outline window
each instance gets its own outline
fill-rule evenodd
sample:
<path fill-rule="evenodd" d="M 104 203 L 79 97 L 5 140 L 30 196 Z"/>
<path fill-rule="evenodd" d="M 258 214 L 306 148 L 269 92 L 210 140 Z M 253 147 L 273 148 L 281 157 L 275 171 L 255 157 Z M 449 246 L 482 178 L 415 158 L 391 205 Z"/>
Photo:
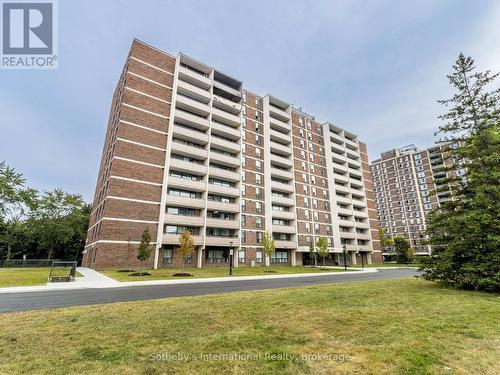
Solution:
<path fill-rule="evenodd" d="M 257 160 L 256 162 L 255 160 L 255 166 L 257 171 L 261 171 L 261 161 Z"/>
<path fill-rule="evenodd" d="M 262 244 L 262 232 L 256 232 L 256 242 L 260 244 L 261 242 Z"/>
<path fill-rule="evenodd" d="M 242 230 L 244 231 L 241 231 L 241 241 L 242 243 L 246 243 L 246 231 Z"/>
<path fill-rule="evenodd" d="M 261 183 L 261 175 L 259 174 L 255 174 L 255 178 L 256 184 L 260 185 Z"/>
<path fill-rule="evenodd" d="M 239 250 L 238 253 L 238 263 L 245 263 L 246 261 L 245 254 L 245 250 Z"/>
<path fill-rule="evenodd" d="M 212 264 L 222 263 L 226 263 L 227 261 L 227 256 L 223 253 L 225 253 L 224 250 L 208 250 L 207 253 L 207 263 Z"/>
<path fill-rule="evenodd" d="M 256 217 L 255 220 L 256 228 L 262 228 L 262 218 L 260 217 Z"/>
<path fill-rule="evenodd" d="M 256 186 L 255 191 L 256 198 L 262 198 L 262 189 L 257 187 Z"/>
<path fill-rule="evenodd" d="M 173 260 L 173 250 L 171 249 L 164 249 L 164 256 L 163 263 L 166 264 L 172 264 Z"/>
<path fill-rule="evenodd" d="M 261 155 L 261 149 L 259 148 L 257 148 L 255 149 L 256 157 L 260 157 Z"/>
<path fill-rule="evenodd" d="M 260 202 L 256 202 L 256 212 L 258 213 L 262 213 L 262 203 Z"/>
<path fill-rule="evenodd" d="M 256 253 L 256 263 L 262 263 L 262 259 L 263 253 L 261 250 L 257 250 Z"/>
<path fill-rule="evenodd" d="M 271 263 L 287 263 L 288 261 L 288 253 L 285 251 L 277 251 L 272 255 L 271 256 Z"/>

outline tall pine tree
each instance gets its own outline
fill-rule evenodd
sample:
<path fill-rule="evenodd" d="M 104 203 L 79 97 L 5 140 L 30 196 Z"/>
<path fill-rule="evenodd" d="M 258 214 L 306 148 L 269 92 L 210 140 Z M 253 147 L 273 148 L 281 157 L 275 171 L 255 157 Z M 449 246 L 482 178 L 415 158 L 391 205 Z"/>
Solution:
<path fill-rule="evenodd" d="M 445 182 L 451 190 L 453 199 L 443 205 L 428 216 L 428 227 L 429 241 L 433 248 L 432 256 L 424 260 L 421 268 L 424 278 L 463 289 L 489 290 L 500 291 L 500 88 L 493 88 L 498 74 L 476 71 L 473 59 L 460 54 L 448 79 L 456 91 L 452 98 L 438 101 L 449 110 L 439 118 L 444 122 L 436 133 L 442 135 L 438 143 L 449 146 L 453 164 L 445 169 L 448 176 Z M 465 177 L 460 174 L 456 171 L 465 171 Z"/>

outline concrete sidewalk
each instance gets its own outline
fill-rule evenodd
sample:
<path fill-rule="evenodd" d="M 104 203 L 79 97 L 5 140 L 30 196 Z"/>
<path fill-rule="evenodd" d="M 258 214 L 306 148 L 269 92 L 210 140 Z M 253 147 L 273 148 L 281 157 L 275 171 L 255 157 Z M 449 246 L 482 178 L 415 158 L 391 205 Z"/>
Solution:
<path fill-rule="evenodd" d="M 118 288 L 122 287 L 139 286 L 170 285 L 223 282 L 236 281 L 261 280 L 294 278 L 313 277 L 336 276 L 341 277 L 346 275 L 372 273 L 379 272 L 375 269 L 355 270 L 355 272 L 338 273 L 332 272 L 310 273 L 287 274 L 275 275 L 245 276 L 235 276 L 204 278 L 185 278 L 174 280 L 152 280 L 124 282 L 119 282 L 92 269 L 78 266 L 77 271 L 84 277 L 77 277 L 75 282 L 67 283 L 48 283 L 47 285 L 0 288 L 0 294 L 7 293 L 15 293 L 45 291 L 84 289 Z"/>

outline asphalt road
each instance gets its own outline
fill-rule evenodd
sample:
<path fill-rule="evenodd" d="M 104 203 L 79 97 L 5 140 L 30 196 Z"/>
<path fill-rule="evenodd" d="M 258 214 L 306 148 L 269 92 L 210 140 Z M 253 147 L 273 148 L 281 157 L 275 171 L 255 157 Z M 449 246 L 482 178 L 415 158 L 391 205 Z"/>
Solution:
<path fill-rule="evenodd" d="M 168 285 L 137 286 L 95 289 L 56 290 L 50 291 L 13 293 L 0 293 L 0 313 L 72 306 L 89 305 L 118 302 L 201 295 L 214 294 L 241 291 L 246 291 L 327 284 L 345 283 L 359 281 L 369 281 L 416 276 L 417 272 L 411 269 L 382 269 L 377 273 L 361 273 L 355 272 L 343 274 L 339 274 L 291 278 L 253 280 L 239 281 L 230 281 Z"/>

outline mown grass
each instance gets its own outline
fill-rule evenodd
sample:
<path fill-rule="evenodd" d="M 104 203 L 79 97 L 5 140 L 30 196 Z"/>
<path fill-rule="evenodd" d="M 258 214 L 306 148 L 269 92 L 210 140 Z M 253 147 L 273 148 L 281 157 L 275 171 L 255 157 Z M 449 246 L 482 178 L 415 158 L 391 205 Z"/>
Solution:
<path fill-rule="evenodd" d="M 0 268 L 0 287 L 30 286 L 39 285 L 45 285 L 47 281 L 50 271 L 50 267 L 40 267 L 38 268 Z"/>
<path fill-rule="evenodd" d="M 143 270 L 152 274 L 145 276 L 129 276 L 129 272 L 121 272 L 117 269 L 100 270 L 100 272 L 113 278 L 118 281 L 138 281 L 149 280 L 172 279 L 178 279 L 183 278 L 171 275 L 178 272 L 187 272 L 194 275 L 186 278 L 224 277 L 229 276 L 229 267 L 184 268 L 164 268 L 155 270 L 151 269 Z M 308 267 L 274 266 L 267 267 L 263 266 L 255 267 L 241 267 L 233 268 L 233 276 L 255 276 L 285 274 L 309 273 L 330 272 L 343 272 L 343 270 L 335 269 L 323 269 Z"/>
<path fill-rule="evenodd" d="M 426 281 L 410 279 L 380 281 L 285 289 L 111 304 L 8 314 L 0 315 L 0 373 L 13 374 L 297 374 L 479 374 L 492 375 L 500 373 L 500 296 L 491 294 L 442 289 Z M 247 360 L 219 360 L 213 359 L 161 360 L 161 355 L 177 353 L 188 355 L 249 355 Z M 304 354 L 327 355 L 325 360 L 311 360 L 302 358 Z M 275 360 L 266 354 L 275 354 Z"/>
<path fill-rule="evenodd" d="M 51 267 L 26 267 L 24 268 L 0 268 L 0 288 L 5 287 L 31 286 L 46 285 L 47 283 Z M 62 274 L 66 275 L 69 269 L 61 273 L 61 271 L 57 274 Z M 77 272 L 75 276 L 80 277 L 83 276 Z"/>

